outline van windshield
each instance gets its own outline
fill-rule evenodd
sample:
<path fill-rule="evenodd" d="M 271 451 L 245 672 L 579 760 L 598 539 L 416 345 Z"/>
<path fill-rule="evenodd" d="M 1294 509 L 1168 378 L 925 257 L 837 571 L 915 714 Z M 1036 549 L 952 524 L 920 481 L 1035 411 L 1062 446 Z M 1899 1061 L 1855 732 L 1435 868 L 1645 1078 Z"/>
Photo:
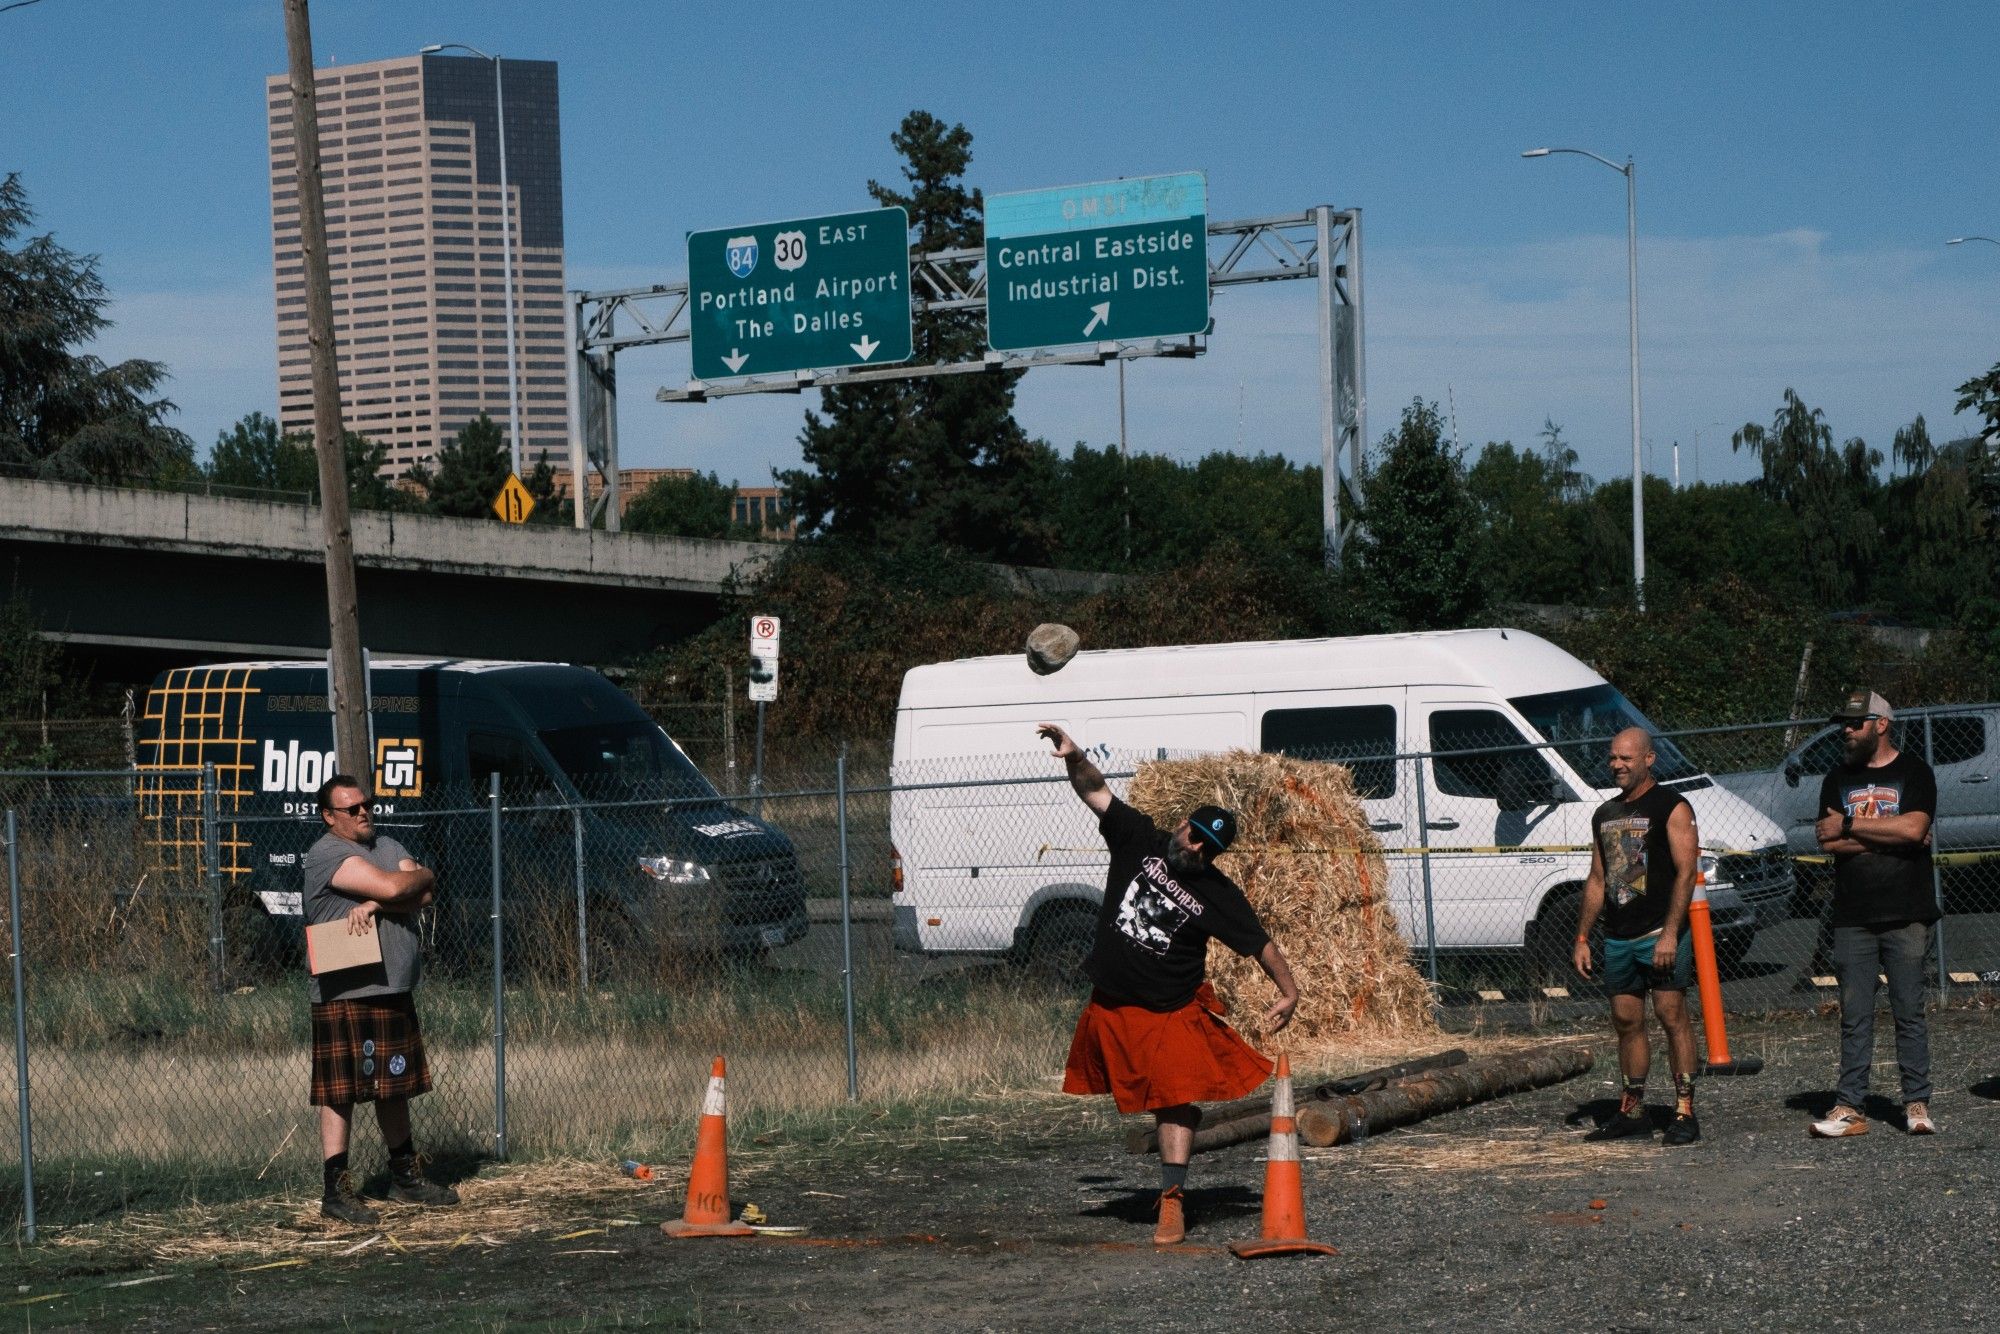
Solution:
<path fill-rule="evenodd" d="M 630 719 L 539 732 L 540 738 L 552 757 L 585 797 L 632 794 L 636 791 L 670 797 L 713 796 L 715 792 L 702 774 L 654 723 Z"/>
<path fill-rule="evenodd" d="M 1613 686 L 1605 685 L 1517 697 L 1509 702 L 1554 746 L 1587 784 L 1600 790 L 1616 787 L 1605 760 L 1610 738 L 1627 727 L 1639 727 L 1653 735 L 1657 761 L 1652 772 L 1656 781 L 1669 782 L 1696 776 L 1701 772 L 1672 741 L 1659 736 L 1653 724 Z"/>

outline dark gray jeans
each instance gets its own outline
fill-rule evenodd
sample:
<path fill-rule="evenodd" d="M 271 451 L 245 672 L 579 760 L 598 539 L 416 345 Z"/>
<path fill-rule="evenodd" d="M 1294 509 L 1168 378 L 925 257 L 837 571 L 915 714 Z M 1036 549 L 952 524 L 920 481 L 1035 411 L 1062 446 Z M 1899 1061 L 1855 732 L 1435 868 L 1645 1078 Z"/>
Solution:
<path fill-rule="evenodd" d="M 1903 1101 L 1928 1101 L 1932 1095 L 1924 985 L 1925 962 L 1931 939 L 1931 925 L 1917 922 L 1898 925 L 1833 928 L 1832 960 L 1838 978 L 1841 1009 L 1841 1048 L 1838 1096 L 1840 1103 L 1859 1109 L 1867 1093 L 1873 1055 L 1878 975 L 1887 977 Z"/>

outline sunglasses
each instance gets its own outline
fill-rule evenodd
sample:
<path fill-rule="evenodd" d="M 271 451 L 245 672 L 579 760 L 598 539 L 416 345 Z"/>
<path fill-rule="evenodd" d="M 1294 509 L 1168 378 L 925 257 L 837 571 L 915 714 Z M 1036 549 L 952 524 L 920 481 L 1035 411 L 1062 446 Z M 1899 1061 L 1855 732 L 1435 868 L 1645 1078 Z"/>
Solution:
<path fill-rule="evenodd" d="M 1854 731 L 1862 729 L 1870 722 L 1877 720 L 1877 715 L 1870 715 L 1861 719 L 1842 719 L 1840 725 L 1843 731 Z"/>
<path fill-rule="evenodd" d="M 377 804 L 371 801 L 363 801 L 344 806 L 338 805 L 330 807 L 332 811 L 352 817 L 367 813 L 371 815 L 377 812 L 378 808 Z"/>

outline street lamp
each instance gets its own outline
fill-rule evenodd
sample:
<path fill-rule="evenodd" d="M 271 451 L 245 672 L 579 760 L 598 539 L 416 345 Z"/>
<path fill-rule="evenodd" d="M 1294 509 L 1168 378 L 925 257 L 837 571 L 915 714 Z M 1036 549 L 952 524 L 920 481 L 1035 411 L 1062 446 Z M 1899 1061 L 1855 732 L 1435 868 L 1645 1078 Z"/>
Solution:
<path fill-rule="evenodd" d="M 501 57 L 463 43 L 428 44 L 420 49 L 419 55 L 435 54 L 447 49 L 458 49 L 488 61 L 493 65 L 497 124 L 501 226 L 503 241 L 503 252 L 508 378 L 510 463 L 512 472 L 518 477 L 522 467 L 518 368 L 516 355 L 514 266 L 511 247 L 512 219 L 509 196 Z"/>
<path fill-rule="evenodd" d="M 1630 156 L 1622 166 L 1593 152 L 1581 149 L 1541 147 L 1523 151 L 1522 158 L 1537 158 L 1559 153 L 1568 153 L 1586 156 L 1622 174 L 1626 178 L 1628 213 L 1628 305 L 1632 457 L 1633 548 L 1635 604 L 1644 611 L 1644 539 L 1643 486 L 1636 269 L 1636 167 Z"/>
<path fill-rule="evenodd" d="M 1990 237 L 1978 235 L 1973 235 L 1953 238 L 1946 240 L 1946 245 L 1958 245 L 1968 241 L 1981 241 L 2000 246 L 2000 241 Z"/>

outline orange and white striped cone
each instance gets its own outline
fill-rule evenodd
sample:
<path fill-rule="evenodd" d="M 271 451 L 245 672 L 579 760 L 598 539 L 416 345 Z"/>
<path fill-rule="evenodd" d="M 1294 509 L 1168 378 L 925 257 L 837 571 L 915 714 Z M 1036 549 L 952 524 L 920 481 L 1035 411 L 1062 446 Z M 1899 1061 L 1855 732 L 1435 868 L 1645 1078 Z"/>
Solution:
<path fill-rule="evenodd" d="M 1247 1259 L 1290 1254 L 1338 1255 L 1335 1247 L 1309 1240 L 1306 1235 L 1302 1182 L 1293 1093 L 1288 1054 L 1279 1053 L 1266 1170 L 1261 1236 L 1259 1240 L 1231 1243 L 1229 1248 L 1237 1257 Z"/>
<path fill-rule="evenodd" d="M 693 1162 L 689 1180 L 683 1218 L 662 1223 L 661 1231 L 670 1238 L 755 1236 L 754 1228 L 730 1219 L 727 1177 L 725 1060 L 718 1056 L 714 1061 L 703 1101 Z"/>
<path fill-rule="evenodd" d="M 1764 1062 L 1759 1056 L 1732 1060 L 1729 1052 L 1718 962 L 1714 944 L 1711 908 L 1707 898 L 1704 879 L 1698 874 L 1689 908 L 1686 928 L 1692 941 L 1707 1059 L 1700 1064 L 1699 1074 L 1715 1076 L 1753 1075 L 1762 1072 Z"/>

